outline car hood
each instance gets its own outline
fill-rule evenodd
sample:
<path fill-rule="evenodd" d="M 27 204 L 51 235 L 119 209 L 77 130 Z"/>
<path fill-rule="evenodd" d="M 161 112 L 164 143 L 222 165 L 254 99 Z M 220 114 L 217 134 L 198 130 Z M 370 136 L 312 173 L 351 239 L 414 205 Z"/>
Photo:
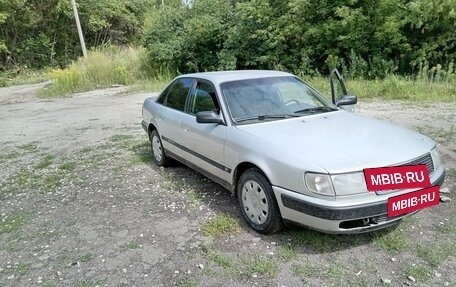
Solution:
<path fill-rule="evenodd" d="M 407 162 L 430 151 L 435 144 L 430 138 L 405 128 L 380 120 L 340 110 L 338 111 L 300 117 L 296 118 L 236 126 L 239 130 L 250 135 L 256 144 L 268 145 L 269 155 L 287 161 L 293 161 L 308 162 L 318 166 L 330 173 L 339 173 L 357 171 L 369 168 L 393 165 Z"/>

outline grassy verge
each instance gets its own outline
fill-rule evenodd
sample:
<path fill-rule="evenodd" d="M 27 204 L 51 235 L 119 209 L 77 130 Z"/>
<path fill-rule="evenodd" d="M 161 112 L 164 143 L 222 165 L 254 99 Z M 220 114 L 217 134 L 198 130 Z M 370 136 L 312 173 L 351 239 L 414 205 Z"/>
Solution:
<path fill-rule="evenodd" d="M 50 77 L 47 70 L 36 70 L 20 69 L 16 69 L 18 70 L 13 70 L 5 72 L 0 72 L 0 87 L 17 86 L 17 85 L 34 84 L 44 82 L 50 80 Z"/>
<path fill-rule="evenodd" d="M 388 100 L 409 100 L 421 102 L 424 101 L 439 101 L 452 102 L 456 101 L 456 84 L 453 82 L 418 80 L 414 80 L 398 76 L 392 75 L 380 80 L 347 79 L 345 82 L 348 93 L 358 96 L 358 98 L 363 99 L 380 98 Z M 331 95 L 329 82 L 328 78 L 322 77 L 309 78 L 304 76 L 302 78 L 317 89 L 323 92 L 328 97 Z"/>
<path fill-rule="evenodd" d="M 53 83 L 51 87 L 43 89 L 40 93 L 40 97 L 52 97 L 69 95 L 76 92 L 80 92 L 117 85 L 128 85 L 133 92 L 145 91 L 161 91 L 172 78 L 174 74 L 168 70 L 152 71 L 147 63 L 146 52 L 144 48 L 132 47 L 117 47 L 111 46 L 90 51 L 87 58 L 81 58 L 64 69 L 55 69 L 48 71 L 31 71 L 11 72 L 0 74 L 0 86 L 40 82 L 51 79 Z M 435 101 L 444 101 L 449 102 L 456 101 L 456 85 L 454 81 L 441 81 L 422 79 L 416 79 L 394 75 L 390 75 L 384 79 L 371 80 L 353 79 L 346 79 L 347 90 L 350 94 L 357 95 L 360 99 L 379 98 L 390 100 Z M 330 98 L 330 85 L 327 77 L 309 77 L 300 74 L 300 77 L 322 92 Z"/>
<path fill-rule="evenodd" d="M 53 83 L 51 87 L 42 90 L 39 95 L 44 98 L 68 95 L 77 92 L 81 92 L 101 88 L 105 88 L 114 85 L 138 85 L 140 90 L 146 88 L 151 88 L 154 90 L 160 90 L 168 80 L 165 73 L 161 76 L 153 78 L 149 76 L 150 72 L 147 67 L 144 49 L 131 47 L 106 47 L 90 51 L 87 58 L 81 58 L 74 62 L 68 67 L 64 69 L 55 69 L 50 71 L 49 75 Z"/>

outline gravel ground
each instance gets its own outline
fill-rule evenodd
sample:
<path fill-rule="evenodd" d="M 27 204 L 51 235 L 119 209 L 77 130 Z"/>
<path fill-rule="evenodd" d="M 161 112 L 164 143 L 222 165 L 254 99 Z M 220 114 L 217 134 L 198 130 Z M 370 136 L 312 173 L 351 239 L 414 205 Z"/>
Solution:
<path fill-rule="evenodd" d="M 401 223 L 396 229 L 358 235 L 328 235 L 297 227 L 289 227 L 276 235 L 264 236 L 253 232 L 242 220 L 235 200 L 228 191 L 181 165 L 161 170 L 151 163 L 147 138 L 140 125 L 142 101 L 152 94 L 128 92 L 127 88 L 115 88 L 76 94 L 66 98 L 40 99 L 34 94 L 43 84 L 26 86 L 0 88 L 0 225 L 0 286 L 385 286 L 456 286 L 456 217 L 454 200 L 423 211 Z M 456 174 L 456 103 L 418 103 L 375 100 L 361 101 L 357 107 L 357 112 L 383 119 L 417 130 L 434 138 L 438 143 L 447 170 L 446 197 L 454 198 Z"/>

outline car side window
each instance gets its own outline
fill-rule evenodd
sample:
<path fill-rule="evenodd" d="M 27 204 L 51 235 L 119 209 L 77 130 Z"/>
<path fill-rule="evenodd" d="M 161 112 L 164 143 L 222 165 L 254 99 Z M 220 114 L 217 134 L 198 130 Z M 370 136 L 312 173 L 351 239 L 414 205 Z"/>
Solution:
<path fill-rule="evenodd" d="M 193 94 L 192 101 L 190 105 L 190 114 L 196 115 L 198 112 L 205 111 L 213 111 L 219 114 L 220 108 L 219 104 L 217 100 L 215 89 L 212 85 L 204 82 L 198 82 L 194 90 L 193 89 Z"/>
<path fill-rule="evenodd" d="M 169 84 L 163 92 L 162 92 L 157 100 L 157 103 L 163 104 L 165 100 L 167 95 L 172 87 L 174 83 L 173 81 L 173 83 Z"/>
<path fill-rule="evenodd" d="M 165 105 L 172 108 L 177 110 L 184 111 L 185 109 L 185 105 L 187 97 L 188 94 L 193 82 L 193 79 L 187 78 L 183 78 L 175 81 L 174 85 L 171 88 L 166 98 Z"/>

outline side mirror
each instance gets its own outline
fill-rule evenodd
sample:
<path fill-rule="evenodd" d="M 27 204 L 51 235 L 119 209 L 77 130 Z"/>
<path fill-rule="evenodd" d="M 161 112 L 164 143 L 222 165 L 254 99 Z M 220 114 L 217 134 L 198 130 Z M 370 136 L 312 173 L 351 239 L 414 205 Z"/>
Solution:
<path fill-rule="evenodd" d="M 357 97 L 352 95 L 346 95 L 341 98 L 336 102 L 336 106 L 342 106 L 353 105 L 357 103 Z"/>
<path fill-rule="evenodd" d="M 224 121 L 221 116 L 212 111 L 201 111 L 196 114 L 196 119 L 197 123 L 208 123 L 225 124 Z"/>

